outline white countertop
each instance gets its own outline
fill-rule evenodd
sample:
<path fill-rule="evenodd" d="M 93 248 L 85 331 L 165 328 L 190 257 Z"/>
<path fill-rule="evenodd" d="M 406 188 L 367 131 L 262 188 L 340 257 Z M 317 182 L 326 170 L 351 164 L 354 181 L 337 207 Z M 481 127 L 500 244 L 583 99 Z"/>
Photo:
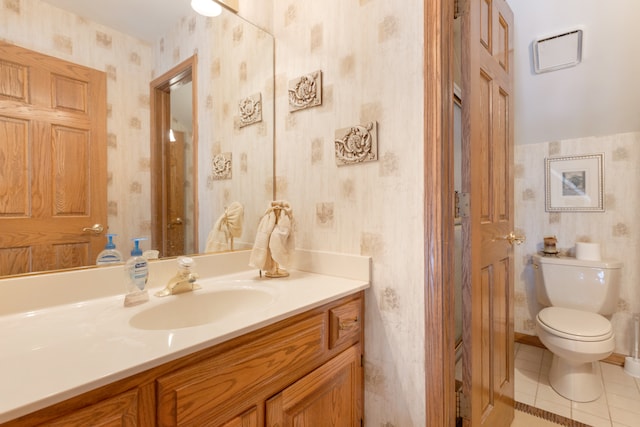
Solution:
<path fill-rule="evenodd" d="M 227 287 L 249 286 L 266 288 L 273 296 L 273 300 L 258 309 L 199 326 L 165 330 L 142 330 L 129 325 L 130 318 L 140 312 L 188 294 L 158 298 L 152 294 L 162 287 L 149 288 L 150 301 L 138 306 L 124 308 L 123 294 L 0 316 L 0 418 L 0 422 L 7 421 L 59 402 L 82 393 L 157 366 L 180 357 L 225 341 L 369 287 L 368 280 L 349 279 L 300 271 L 292 271 L 290 277 L 274 279 L 260 278 L 255 270 L 198 280 L 202 288 L 194 292 L 203 294 Z"/>

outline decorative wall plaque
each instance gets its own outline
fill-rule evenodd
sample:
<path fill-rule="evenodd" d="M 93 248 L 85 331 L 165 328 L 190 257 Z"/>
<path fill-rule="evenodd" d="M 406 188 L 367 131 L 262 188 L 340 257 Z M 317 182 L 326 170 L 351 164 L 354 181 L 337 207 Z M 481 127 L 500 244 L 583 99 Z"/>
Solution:
<path fill-rule="evenodd" d="M 212 162 L 212 171 L 214 180 L 226 180 L 232 178 L 232 154 L 233 153 L 229 152 L 214 155 Z"/>
<path fill-rule="evenodd" d="M 257 93 L 249 96 L 239 101 L 239 127 L 243 128 L 242 127 L 262 121 L 262 108 L 261 93 Z"/>
<path fill-rule="evenodd" d="M 289 95 L 289 111 L 291 112 L 321 105 L 322 103 L 322 71 L 319 70 L 290 81 L 289 82 L 288 97 Z"/>
<path fill-rule="evenodd" d="M 340 129 L 335 132 L 335 154 L 336 164 L 339 166 L 355 164 L 378 160 L 377 131 L 377 122 L 374 121 L 367 124 Z"/>

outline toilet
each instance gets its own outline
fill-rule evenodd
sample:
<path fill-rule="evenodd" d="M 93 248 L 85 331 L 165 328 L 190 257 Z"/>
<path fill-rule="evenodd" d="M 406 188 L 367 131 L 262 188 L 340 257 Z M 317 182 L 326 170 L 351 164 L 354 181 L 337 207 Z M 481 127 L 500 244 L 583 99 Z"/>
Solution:
<path fill-rule="evenodd" d="M 579 402 L 587 402 L 595 400 L 602 394 L 602 384 L 596 370 L 595 362 L 608 357 L 613 351 L 615 346 L 614 335 L 610 321 L 604 316 L 614 314 L 618 302 L 621 277 L 622 262 L 613 260 L 581 260 L 571 257 L 549 257 L 533 255 L 533 265 L 535 270 L 537 299 L 544 307 L 536 316 L 536 332 L 541 341 L 553 355 L 549 378 L 550 384 L 556 392 L 568 399 Z"/>

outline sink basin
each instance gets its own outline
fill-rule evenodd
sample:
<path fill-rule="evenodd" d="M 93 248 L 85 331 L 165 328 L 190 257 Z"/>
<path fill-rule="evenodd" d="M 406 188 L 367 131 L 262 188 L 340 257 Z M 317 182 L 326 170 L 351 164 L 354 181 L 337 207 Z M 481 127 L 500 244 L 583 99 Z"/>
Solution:
<path fill-rule="evenodd" d="M 252 311 L 261 309 L 269 305 L 275 298 L 274 292 L 270 289 L 244 286 L 227 289 L 221 289 L 207 292 L 197 291 L 166 297 L 167 301 L 144 310 L 132 316 L 129 322 L 132 327 L 145 330 L 162 330 L 186 328 L 212 323 L 238 316 Z"/>

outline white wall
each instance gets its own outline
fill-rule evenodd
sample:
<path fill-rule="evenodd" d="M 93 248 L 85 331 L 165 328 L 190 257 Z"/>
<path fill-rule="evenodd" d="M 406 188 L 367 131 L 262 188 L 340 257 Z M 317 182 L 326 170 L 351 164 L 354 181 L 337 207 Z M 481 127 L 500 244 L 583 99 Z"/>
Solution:
<path fill-rule="evenodd" d="M 507 0 L 515 15 L 515 141 L 516 145 L 551 141 L 588 136 L 603 136 L 640 130 L 640 56 L 637 51 L 640 38 L 640 3 L 636 0 L 614 0 L 605 2 L 598 0 Z M 582 63 L 575 67 L 541 74 L 534 74 L 532 70 L 531 47 L 533 41 L 542 37 L 562 33 L 578 27 L 584 31 Z"/>

